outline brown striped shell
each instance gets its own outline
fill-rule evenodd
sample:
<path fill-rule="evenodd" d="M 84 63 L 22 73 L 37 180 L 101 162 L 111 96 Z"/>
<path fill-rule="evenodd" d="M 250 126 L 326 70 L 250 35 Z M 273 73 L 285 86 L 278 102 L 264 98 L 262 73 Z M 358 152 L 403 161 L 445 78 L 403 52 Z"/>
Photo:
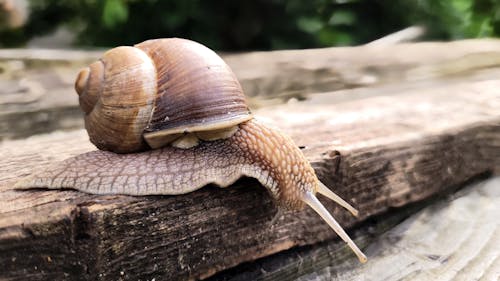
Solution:
<path fill-rule="evenodd" d="M 200 44 L 186 39 L 170 38 L 145 41 L 132 47 L 122 46 L 107 51 L 102 58 L 80 72 L 75 83 L 75 88 L 79 96 L 80 106 L 85 113 L 85 125 L 91 141 L 100 149 L 121 153 L 126 153 L 161 147 L 184 135 L 195 132 L 209 140 L 217 139 L 221 135 L 210 133 L 228 130 L 228 137 L 236 125 L 252 118 L 241 87 L 234 74 L 226 63 L 215 52 Z"/>

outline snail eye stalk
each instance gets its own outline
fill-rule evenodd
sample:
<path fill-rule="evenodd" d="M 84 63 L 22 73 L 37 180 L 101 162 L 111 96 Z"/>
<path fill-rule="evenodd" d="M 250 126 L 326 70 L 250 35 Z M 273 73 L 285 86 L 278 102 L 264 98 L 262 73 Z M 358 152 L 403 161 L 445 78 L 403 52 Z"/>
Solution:
<path fill-rule="evenodd" d="M 338 223 L 316 197 L 314 194 L 308 191 L 303 196 L 302 200 L 321 216 L 340 237 L 344 242 L 346 242 L 356 255 L 361 263 L 365 263 L 367 261 L 367 257 L 363 253 L 351 239 L 342 228 Z M 342 201 L 349 206 L 346 202 L 342 200 Z M 338 200 L 332 199 L 336 202 Z M 336 194 L 334 198 L 337 198 Z M 342 203 L 341 205 L 345 207 Z M 327 197 L 331 197 L 327 195 Z M 350 207 L 354 210 L 354 208 Z"/>

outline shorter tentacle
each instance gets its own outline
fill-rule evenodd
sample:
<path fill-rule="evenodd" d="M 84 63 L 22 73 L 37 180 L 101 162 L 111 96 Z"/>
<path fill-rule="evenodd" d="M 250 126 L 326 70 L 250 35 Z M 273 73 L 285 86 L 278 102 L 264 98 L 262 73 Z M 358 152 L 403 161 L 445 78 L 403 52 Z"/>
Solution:
<path fill-rule="evenodd" d="M 317 192 L 327 197 L 343 207 L 353 214 L 353 215 L 357 217 L 358 215 L 358 210 L 356 209 L 336 194 L 327 187 L 322 183 L 318 181 L 318 188 Z"/>

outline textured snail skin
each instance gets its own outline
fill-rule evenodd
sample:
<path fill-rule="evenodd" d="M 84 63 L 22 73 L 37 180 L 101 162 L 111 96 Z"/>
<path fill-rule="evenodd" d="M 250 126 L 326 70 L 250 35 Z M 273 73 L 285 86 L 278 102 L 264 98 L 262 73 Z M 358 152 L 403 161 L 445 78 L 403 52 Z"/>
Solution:
<path fill-rule="evenodd" d="M 190 149 L 182 149 L 171 147 L 130 154 L 119 154 L 98 150 L 72 157 L 48 169 L 40 174 L 36 174 L 16 184 L 16 188 L 30 188 L 34 187 L 53 188 L 71 188 L 93 194 L 110 194 L 149 195 L 158 194 L 171 195 L 188 193 L 211 183 L 225 188 L 243 176 L 247 176 L 255 178 L 268 189 L 279 204 L 287 208 L 298 209 L 304 205 L 299 195 L 307 191 L 315 192 L 317 178 L 314 171 L 301 152 L 289 137 L 265 126 L 254 120 L 239 125 L 240 129 L 229 139 L 206 142 Z"/>

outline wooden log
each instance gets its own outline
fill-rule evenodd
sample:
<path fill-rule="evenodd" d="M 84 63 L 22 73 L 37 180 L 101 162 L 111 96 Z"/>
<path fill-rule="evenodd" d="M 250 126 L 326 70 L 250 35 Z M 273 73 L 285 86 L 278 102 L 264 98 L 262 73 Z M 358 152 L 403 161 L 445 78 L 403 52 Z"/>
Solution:
<path fill-rule="evenodd" d="M 253 109 L 264 105 L 281 103 L 291 98 L 304 99 L 310 93 L 400 83 L 426 83 L 430 79 L 440 78 L 453 79 L 459 82 L 493 79 L 500 75 L 500 40 L 483 39 L 462 41 L 447 43 L 431 43 L 403 44 L 387 46 L 364 46 L 344 48 L 330 48 L 303 50 L 291 50 L 267 52 L 256 52 L 234 55 L 228 54 L 223 57 L 235 72 L 247 96 L 259 98 L 250 100 Z M 85 52 L 81 51 L 47 50 L 0 50 L 0 140 L 26 137 L 37 134 L 62 129 L 83 128 L 81 113 L 77 108 L 78 100 L 73 88 L 74 81 L 79 69 L 101 55 L 101 51 Z"/>
<path fill-rule="evenodd" d="M 311 210 L 284 213 L 275 220 L 277 209 L 264 189 L 253 180 L 245 179 L 226 189 L 210 187 L 182 196 L 158 196 L 142 197 L 89 195 L 69 190 L 58 191 L 36 190 L 20 192 L 10 189 L 15 180 L 55 161 L 92 149 L 83 131 L 76 131 L 5 142 L 0 145 L 0 253 L 0 263 L 7 269 L 0 273 L 0 278 L 16 280 L 29 278 L 33 280 L 52 279 L 106 280 L 167 279 L 171 280 L 204 278 L 227 268 L 297 246 L 313 244 L 333 238 L 336 234 Z M 304 151 L 323 181 L 360 210 L 361 215 L 357 220 L 329 201 L 325 205 L 345 228 L 395 207 L 403 206 L 449 190 L 475 176 L 486 173 L 498 173 L 500 166 L 500 111 L 499 79 L 412 90 L 403 88 L 397 96 L 368 96 L 359 100 L 328 104 L 330 94 L 315 95 L 307 102 L 267 108 L 256 112 L 257 116 L 272 120 L 295 139 L 299 145 L 308 146 Z"/>

